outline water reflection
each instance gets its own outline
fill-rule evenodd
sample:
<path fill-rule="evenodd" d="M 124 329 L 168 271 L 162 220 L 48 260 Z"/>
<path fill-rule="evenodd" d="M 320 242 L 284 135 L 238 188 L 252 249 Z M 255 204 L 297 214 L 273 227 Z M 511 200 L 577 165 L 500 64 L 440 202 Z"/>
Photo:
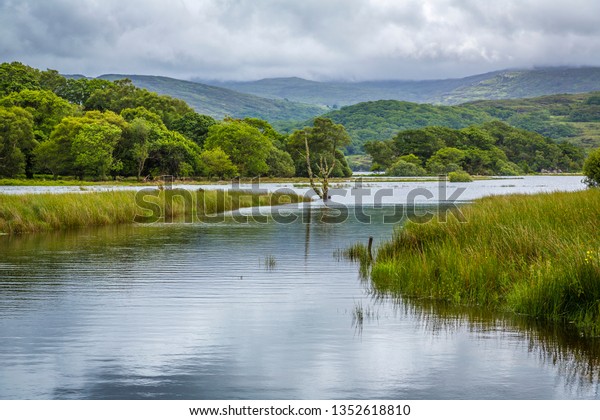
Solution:
<path fill-rule="evenodd" d="M 336 257 L 336 251 L 373 236 L 376 242 L 392 236 L 392 226 L 381 223 L 387 209 L 367 209 L 374 223 L 365 226 L 351 217 L 343 224 L 322 223 L 329 210 L 316 208 L 289 224 L 268 223 L 125 226 L 0 239 L 0 398 L 121 398 L 130 399 L 151 398 L 348 399 L 487 398 L 598 398 L 598 341 L 580 338 L 558 325 L 539 325 L 520 318 L 498 317 L 471 309 L 464 311 L 420 301 L 399 302 L 373 295 L 368 282 L 360 279 L 356 265 Z M 272 257 L 277 264 L 265 270 L 265 259 Z"/>
<path fill-rule="evenodd" d="M 526 343 L 528 352 L 536 356 L 542 366 L 555 366 L 559 375 L 564 379 L 564 385 L 572 395 L 592 395 L 596 398 L 600 398 L 600 338 L 583 337 L 571 324 L 544 321 L 523 316 L 491 312 L 482 308 L 458 307 L 444 302 L 410 298 L 394 299 L 371 291 L 373 302 L 383 305 L 390 304 L 395 308 L 396 316 L 404 316 L 412 318 L 426 332 L 434 336 L 449 334 L 459 334 L 465 331 L 481 340 L 505 340 L 515 342 Z"/>

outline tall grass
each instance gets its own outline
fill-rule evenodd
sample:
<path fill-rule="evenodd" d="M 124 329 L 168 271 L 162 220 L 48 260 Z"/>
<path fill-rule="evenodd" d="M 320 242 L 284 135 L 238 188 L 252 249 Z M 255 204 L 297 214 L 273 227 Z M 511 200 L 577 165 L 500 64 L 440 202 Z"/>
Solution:
<path fill-rule="evenodd" d="M 568 321 L 593 334 L 600 333 L 600 189 L 591 189 L 581 192 L 502 196 L 483 198 L 472 205 L 463 208 L 466 224 L 450 217 L 445 224 L 437 220 L 424 224 L 409 223 L 395 234 L 395 238 L 378 249 L 377 258 L 371 273 L 373 284 L 378 291 L 398 295 L 444 300 L 460 305 L 478 305 L 546 319 Z"/>
<path fill-rule="evenodd" d="M 292 194 L 272 193 L 255 194 L 247 191 L 200 190 L 193 192 L 174 189 L 161 191 L 156 190 L 156 194 L 142 197 L 134 191 L 85 192 L 81 193 L 8 195 L 0 194 L 0 234 L 14 234 L 103 225 L 132 223 L 136 220 L 161 222 L 168 221 L 193 222 L 208 216 L 245 207 L 275 205 L 300 202 L 306 198 Z M 140 207 L 141 201 L 155 205 L 155 213 L 150 211 L 147 203 Z"/>

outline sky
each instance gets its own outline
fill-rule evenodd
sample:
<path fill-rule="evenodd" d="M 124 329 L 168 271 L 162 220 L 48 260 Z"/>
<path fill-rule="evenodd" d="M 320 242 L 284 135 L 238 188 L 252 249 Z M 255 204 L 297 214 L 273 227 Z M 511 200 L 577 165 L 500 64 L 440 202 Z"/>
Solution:
<path fill-rule="evenodd" d="M 233 0 L 0 0 L 0 62 L 19 61 L 37 68 L 53 68 L 65 74 L 82 74 L 93 76 L 109 73 L 158 75 L 187 79 L 218 80 L 253 80 L 272 77 L 299 77 L 316 80 L 440 79 L 465 76 L 502 69 L 540 66 L 600 66 L 600 0 Z"/>

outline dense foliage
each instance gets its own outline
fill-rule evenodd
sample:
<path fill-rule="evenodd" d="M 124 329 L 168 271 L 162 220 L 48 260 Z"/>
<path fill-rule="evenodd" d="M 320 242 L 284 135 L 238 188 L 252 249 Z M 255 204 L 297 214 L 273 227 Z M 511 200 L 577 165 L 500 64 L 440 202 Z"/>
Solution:
<path fill-rule="evenodd" d="M 581 170 L 584 156 L 580 149 L 566 142 L 557 143 L 538 134 L 512 127 L 500 121 L 493 121 L 457 130 L 443 127 L 427 127 L 422 129 L 402 131 L 390 140 L 384 141 L 373 141 L 365 143 L 365 150 L 373 157 L 373 170 L 386 170 L 388 174 L 402 176 L 419 175 L 425 172 L 436 174 L 460 171 L 481 175 L 515 175 L 532 172 L 572 172 Z"/>
<path fill-rule="evenodd" d="M 594 187 L 600 187 L 600 149 L 597 149 L 590 154 L 586 160 L 583 167 L 583 173 L 586 177 L 585 181 L 589 186 Z"/>
<path fill-rule="evenodd" d="M 0 67 L 0 177 L 33 177 L 35 173 L 95 179 L 134 176 L 138 178 L 171 175 L 178 177 L 202 176 L 223 178 L 267 176 L 290 177 L 302 172 L 302 165 L 296 163 L 289 152 L 295 150 L 295 145 L 289 143 L 288 137 L 280 134 L 267 122 L 256 118 L 237 119 L 229 118 L 219 122 L 210 116 L 198 114 L 182 100 L 160 95 L 134 86 L 130 80 L 67 79 L 54 70 L 41 71 L 18 63 L 2 63 Z M 342 153 L 338 150 L 341 170 L 335 174 L 346 175 L 350 173 Z"/>

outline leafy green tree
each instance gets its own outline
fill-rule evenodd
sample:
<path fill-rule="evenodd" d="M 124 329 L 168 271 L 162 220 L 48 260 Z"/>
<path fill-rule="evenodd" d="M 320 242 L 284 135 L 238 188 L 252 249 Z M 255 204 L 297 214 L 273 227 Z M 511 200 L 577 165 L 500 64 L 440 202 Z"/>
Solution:
<path fill-rule="evenodd" d="M 590 153 L 583 166 L 583 173 L 586 178 L 585 179 L 586 184 L 591 187 L 600 187 L 600 149 L 596 149 Z"/>
<path fill-rule="evenodd" d="M 203 174 L 209 178 L 216 176 L 221 179 L 226 178 L 232 178 L 238 175 L 237 167 L 232 162 L 228 155 L 219 147 L 215 147 L 214 149 L 204 151 L 200 154 L 200 158 Z"/>
<path fill-rule="evenodd" d="M 266 162 L 269 168 L 267 175 L 275 177 L 284 177 L 282 178 L 293 177 L 295 174 L 295 168 L 293 160 L 288 152 L 281 150 L 277 148 L 273 147 L 270 152 L 267 158 Z"/>
<path fill-rule="evenodd" d="M 5 177 L 14 177 L 25 173 L 27 160 L 36 143 L 34 139 L 32 116 L 26 111 L 17 107 L 6 108 L 0 106 L 0 176 Z"/>
<path fill-rule="evenodd" d="M 284 150 L 286 148 L 287 136 L 283 135 L 278 132 L 266 121 L 256 118 L 246 118 L 242 121 L 256 128 L 265 136 L 270 139 L 272 143 L 276 148 Z"/>
<path fill-rule="evenodd" d="M 112 82 L 101 79 L 88 79 L 84 78 L 74 79 L 68 78 L 66 81 L 65 85 L 61 87 L 56 91 L 54 93 L 72 103 L 82 106 L 87 102 L 90 97 L 95 91 L 104 89 L 112 85 Z"/>
<path fill-rule="evenodd" d="M 76 165 L 76 148 L 73 147 L 73 142 L 80 132 L 85 126 L 93 124 L 106 125 L 111 125 L 117 128 L 122 132 L 128 129 L 128 123 L 120 116 L 110 111 L 103 113 L 96 111 L 91 111 L 80 117 L 66 117 L 55 127 L 47 141 L 41 143 L 34 151 L 36 163 L 38 170 L 52 173 L 55 177 L 59 175 L 74 175 L 83 176 L 81 166 Z"/>
<path fill-rule="evenodd" d="M 374 170 L 373 167 L 379 168 L 380 169 L 384 169 L 388 167 L 393 163 L 397 153 L 394 147 L 394 143 L 391 141 L 384 141 L 376 140 L 374 141 L 369 141 L 364 144 L 364 149 L 372 158 L 373 166 L 371 169 Z"/>
<path fill-rule="evenodd" d="M 77 173 L 81 176 L 91 176 L 101 179 L 106 179 L 107 172 L 118 168 L 120 162 L 115 161 L 113 154 L 114 149 L 121 137 L 121 129 L 113 125 L 93 123 L 84 125 L 78 133 L 72 143 L 72 154 L 74 157 L 74 167 Z"/>
<path fill-rule="evenodd" d="M 199 146 L 178 132 L 170 131 L 161 131 L 158 138 L 150 143 L 150 151 L 147 166 L 151 174 L 156 175 L 172 175 L 178 177 L 184 177 L 200 173 L 201 165 L 200 158 L 201 150 Z"/>
<path fill-rule="evenodd" d="M 484 130 L 480 128 L 475 126 L 470 126 L 459 131 L 464 136 L 465 146 L 469 148 L 475 148 L 481 150 L 488 150 L 492 148 L 495 144 L 495 140 L 489 133 Z M 458 147 L 452 145 L 447 143 L 450 147 Z"/>
<path fill-rule="evenodd" d="M 202 115 L 195 112 L 189 112 L 174 120 L 171 127 L 174 130 L 184 135 L 189 139 L 193 141 L 201 147 L 204 145 L 204 142 L 208 134 L 209 128 L 217 123 L 214 118 L 206 115 Z"/>
<path fill-rule="evenodd" d="M 127 108 L 136 108 L 142 106 L 148 110 L 160 116 L 167 128 L 171 129 L 174 121 L 186 114 L 193 111 L 185 102 L 179 99 L 161 95 L 142 89 L 135 87 L 129 79 L 123 79 L 110 83 L 103 88 L 94 90 L 87 99 L 84 104 L 85 110 L 95 110 L 104 111 L 108 110 L 118 113 Z"/>
<path fill-rule="evenodd" d="M 422 162 L 420 158 L 413 154 L 410 154 L 401 156 L 400 157 L 399 159 L 409 163 L 411 163 L 415 165 L 420 167 L 422 166 Z"/>
<path fill-rule="evenodd" d="M 19 92 L 26 89 L 36 90 L 40 88 L 39 80 L 40 76 L 39 70 L 33 68 L 25 65 L 19 62 L 14 62 L 10 63 L 4 63 L 0 64 L 0 97 L 14 92 Z"/>
<path fill-rule="evenodd" d="M 123 156 L 127 156 L 128 151 L 130 159 L 134 164 L 135 166 L 136 180 L 140 179 L 145 166 L 145 164 L 150 154 L 150 134 L 154 126 L 146 120 L 141 118 L 135 118 L 130 124 L 127 134 L 127 145 L 123 149 L 125 150 L 120 154 Z"/>
<path fill-rule="evenodd" d="M 446 147 L 437 151 L 427 162 L 427 169 L 429 173 L 436 174 L 446 174 L 450 172 L 462 170 L 462 164 L 466 156 L 465 152 L 456 148 Z"/>
<path fill-rule="evenodd" d="M 18 92 L 14 92 L 5 97 L 0 100 L 0 105 L 7 106 L 18 106 L 27 110 L 33 116 L 35 137 L 39 141 L 43 141 L 47 139 L 54 128 L 64 117 L 74 115 L 75 111 L 74 106 L 50 91 L 42 90 L 31 90 L 25 89 Z"/>
<path fill-rule="evenodd" d="M 158 128 L 163 130 L 167 129 L 159 115 L 155 113 L 150 111 L 144 107 L 140 106 L 135 108 L 127 108 L 123 109 L 120 113 L 124 120 L 130 123 L 135 119 L 142 119 L 148 122 L 154 124 Z"/>
<path fill-rule="evenodd" d="M 50 91 L 58 95 L 58 91 L 59 92 L 63 91 L 66 87 L 67 79 L 63 76 L 56 70 L 49 69 L 40 73 L 39 81 L 40 89 Z"/>
<path fill-rule="evenodd" d="M 422 160 L 426 161 L 438 151 L 447 146 L 443 139 L 439 137 L 437 133 L 422 129 L 423 130 L 408 130 L 400 132 L 393 138 L 394 146 L 398 155 L 414 154 Z"/>
<path fill-rule="evenodd" d="M 230 156 L 232 162 L 238 169 L 241 176 L 248 177 L 263 175 L 270 171 L 266 161 L 273 146 L 270 140 L 265 136 L 256 128 L 242 121 L 232 120 L 225 120 L 224 122 L 211 126 L 208 133 L 205 143 L 205 149 L 209 150 L 219 147 Z"/>

